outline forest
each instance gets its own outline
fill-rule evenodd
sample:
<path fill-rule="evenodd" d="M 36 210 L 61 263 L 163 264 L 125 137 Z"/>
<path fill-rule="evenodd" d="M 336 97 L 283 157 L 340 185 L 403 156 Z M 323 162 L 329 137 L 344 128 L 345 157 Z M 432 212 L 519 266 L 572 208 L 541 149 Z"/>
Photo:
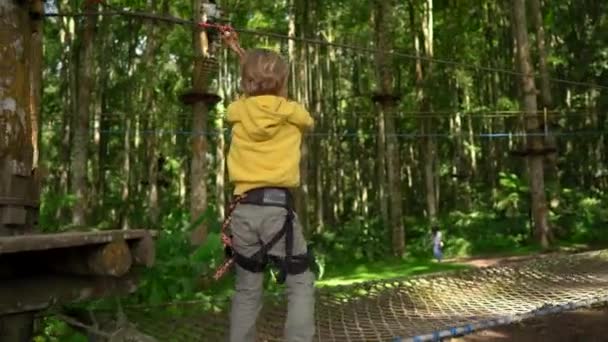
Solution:
<path fill-rule="evenodd" d="M 472 257 L 552 252 L 567 248 L 595 248 L 608 244 L 608 2 L 599 0 L 515 1 L 467 0 L 372 1 L 350 0 L 218 1 L 127 0 L 57 0 L 45 2 L 42 90 L 39 130 L 40 149 L 34 153 L 43 175 L 39 226 L 46 232 L 142 228 L 156 231 L 156 266 L 146 271 L 138 291 L 122 302 L 132 305 L 150 305 L 189 300 L 208 302 L 231 295 L 231 277 L 217 282 L 210 277 L 224 258 L 219 232 L 233 191 L 225 165 L 231 135 L 225 108 L 241 95 L 239 58 L 222 44 L 217 27 L 228 25 L 237 32 L 243 49 L 260 47 L 279 52 L 290 62 L 289 98 L 304 104 L 315 120 L 315 128 L 305 136 L 302 146 L 301 185 L 295 192 L 296 210 L 316 254 L 318 285 L 322 287 L 460 268 L 458 261 Z M 443 232 L 445 263 L 433 262 L 431 228 L 436 226 Z M 51 320 L 39 341 L 59 341 L 69 328 Z M 277 290 L 275 283 L 268 282 L 269 291 Z M 203 20 L 212 25 L 192 27 Z M 115 305 L 107 302 L 86 305 Z"/>

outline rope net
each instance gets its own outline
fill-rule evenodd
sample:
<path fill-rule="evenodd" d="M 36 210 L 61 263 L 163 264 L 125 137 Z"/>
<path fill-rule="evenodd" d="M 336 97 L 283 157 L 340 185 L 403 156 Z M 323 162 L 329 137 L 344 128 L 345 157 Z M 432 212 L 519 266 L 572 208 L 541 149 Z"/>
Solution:
<path fill-rule="evenodd" d="M 316 341 L 424 341 L 465 334 L 492 326 L 508 324 L 528 318 L 608 302 L 608 251 L 601 251 L 554 257 L 544 257 L 516 264 L 490 267 L 388 281 L 370 282 L 328 289 L 324 288 L 317 290 L 316 315 Z M 213 312 L 202 310 L 193 305 L 178 317 L 158 308 L 132 309 L 126 312 L 140 331 L 156 338 L 160 341 L 225 341 L 229 319 L 227 310 Z M 286 316 L 286 308 L 284 299 L 268 298 L 258 320 L 258 341 L 282 341 L 283 324 Z"/>

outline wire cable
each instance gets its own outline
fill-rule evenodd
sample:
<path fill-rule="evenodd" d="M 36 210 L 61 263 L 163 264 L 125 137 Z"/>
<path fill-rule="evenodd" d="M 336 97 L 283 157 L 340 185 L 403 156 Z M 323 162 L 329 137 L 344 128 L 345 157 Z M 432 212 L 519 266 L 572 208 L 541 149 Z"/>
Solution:
<path fill-rule="evenodd" d="M 526 74 L 512 70 L 464 63 L 451 60 L 420 56 L 414 54 L 395 51 L 382 51 L 372 48 L 341 43 L 331 42 L 323 40 L 303 37 L 297 37 L 284 34 L 241 28 L 231 28 L 236 32 L 279 39 L 291 40 L 304 43 L 370 53 L 383 53 L 398 57 L 402 57 L 415 60 L 422 60 L 435 63 L 470 69 L 495 72 L 519 76 L 525 76 Z M 91 16 L 122 16 L 139 18 L 170 23 L 174 24 L 198 27 L 200 23 L 194 21 L 166 15 L 159 15 L 145 12 L 121 10 L 113 9 L 114 10 L 98 11 L 66 12 L 45 13 L 46 17 L 68 17 Z M 557 78 L 548 78 L 551 82 L 571 85 L 576 86 L 582 86 L 607 90 L 608 86 L 585 82 L 580 82 Z M 535 74 L 534 77 L 539 78 L 539 74 Z"/>
<path fill-rule="evenodd" d="M 516 138 L 529 137 L 558 136 L 594 136 L 607 134 L 607 132 L 600 130 L 580 130 L 578 131 L 559 131 L 537 132 L 505 132 L 471 133 L 466 132 L 460 133 L 414 133 L 399 132 L 392 134 L 385 134 L 384 137 L 392 137 L 410 139 L 425 138 L 429 137 L 434 138 L 453 138 L 464 137 L 468 138 L 472 137 L 485 138 Z M 204 136 L 213 137 L 223 135 L 227 137 L 231 135 L 229 129 L 219 130 L 197 131 L 190 130 L 170 129 L 143 129 L 139 130 L 115 129 L 96 129 L 89 128 L 89 132 L 93 131 L 100 134 L 123 134 L 136 132 L 139 135 L 173 135 L 196 136 Z M 378 137 L 378 133 L 372 133 L 365 131 L 346 131 L 344 132 L 308 132 L 306 136 L 317 138 L 335 137 L 336 138 L 363 138 Z M 42 132 L 59 132 L 64 130 L 58 129 L 50 129 L 43 127 Z"/>

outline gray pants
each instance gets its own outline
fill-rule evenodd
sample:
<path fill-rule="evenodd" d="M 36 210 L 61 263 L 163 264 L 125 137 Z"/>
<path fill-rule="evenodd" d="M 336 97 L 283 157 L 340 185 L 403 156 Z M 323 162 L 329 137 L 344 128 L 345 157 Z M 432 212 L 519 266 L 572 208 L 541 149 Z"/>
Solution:
<path fill-rule="evenodd" d="M 230 230 L 233 236 L 232 241 L 234 250 L 243 255 L 251 256 L 261 248 L 261 242 L 266 243 L 282 229 L 287 211 L 279 207 L 239 204 L 233 212 Z M 264 273 L 252 273 L 236 265 L 236 292 L 232 299 L 230 330 L 230 342 L 253 342 L 256 338 L 256 319 L 262 307 L 263 283 Z M 284 334 L 287 342 L 308 342 L 312 340 L 315 333 L 314 314 L 314 275 L 310 270 L 301 274 L 295 275 L 287 275 L 286 282 L 288 302 L 288 310 Z M 294 234 L 294 246 L 293 255 L 306 254 L 307 246 L 297 217 L 293 220 Z M 274 256 L 285 257 L 285 243 L 283 238 L 269 250 L 269 254 Z M 280 319 L 279 316 L 271 319 Z"/>

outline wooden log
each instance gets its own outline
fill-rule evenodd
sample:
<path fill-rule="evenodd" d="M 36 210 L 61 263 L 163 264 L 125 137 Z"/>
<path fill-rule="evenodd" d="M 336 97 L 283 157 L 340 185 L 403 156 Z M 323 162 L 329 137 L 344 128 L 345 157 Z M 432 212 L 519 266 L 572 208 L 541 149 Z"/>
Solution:
<path fill-rule="evenodd" d="M 106 296 L 125 295 L 134 292 L 137 287 L 137 277 L 133 274 L 121 278 L 111 277 L 69 276 L 35 276 L 23 278 L 1 280 L 0 285 L 0 315 L 43 310 L 56 303 L 69 303 L 101 298 Z"/>
<path fill-rule="evenodd" d="M 129 241 L 143 238 L 147 236 L 154 237 L 155 231 L 143 230 L 117 230 L 84 232 L 76 232 L 45 234 L 35 234 L 20 236 L 4 237 L 0 237 L 0 254 L 13 253 L 31 251 L 37 251 L 70 247 L 84 246 L 97 244 L 108 243 L 117 240 L 124 240 Z"/>
<path fill-rule="evenodd" d="M 152 267 L 155 261 L 156 252 L 155 248 L 155 244 L 153 239 L 151 235 L 148 235 L 132 242 L 131 250 L 133 258 L 135 264 L 140 265 L 147 267 Z"/>
<path fill-rule="evenodd" d="M 45 235 L 43 240 L 35 236 L 33 240 L 41 242 L 38 247 L 47 249 L 31 250 L 33 246 L 29 236 L 22 236 L 10 238 L 0 238 L 8 242 L 4 246 L 10 253 L 0 253 L 0 279 L 18 276 L 27 276 L 41 273 L 45 274 L 54 273 L 84 275 L 115 276 L 121 276 L 129 272 L 133 265 L 142 265 L 150 268 L 155 262 L 155 244 L 151 234 L 146 233 L 141 236 L 127 240 L 121 239 L 121 235 L 110 236 L 114 239 L 108 243 L 97 243 L 81 246 L 67 246 L 65 235 L 59 238 L 53 235 Z M 69 238 L 73 238 L 72 244 L 81 243 L 84 238 L 82 236 L 70 234 Z M 92 235 L 97 239 L 85 239 L 90 242 L 98 242 L 99 235 Z M 57 246 L 57 248 L 49 248 L 50 245 Z M 92 237 L 86 233 L 85 237 Z M 18 251 L 21 247 L 24 251 Z"/>
<path fill-rule="evenodd" d="M 66 249 L 60 250 L 54 253 L 46 252 L 49 256 L 44 262 L 52 269 L 64 273 L 82 275 L 91 275 L 120 277 L 128 273 L 133 263 L 133 259 L 128 244 L 123 240 L 116 240 L 109 243 L 87 247 L 83 247 L 75 249 Z"/>
<path fill-rule="evenodd" d="M 23 313 L 0 316 L 0 341 L 7 342 L 27 342 L 32 341 L 34 317 L 34 313 L 30 312 Z"/>

